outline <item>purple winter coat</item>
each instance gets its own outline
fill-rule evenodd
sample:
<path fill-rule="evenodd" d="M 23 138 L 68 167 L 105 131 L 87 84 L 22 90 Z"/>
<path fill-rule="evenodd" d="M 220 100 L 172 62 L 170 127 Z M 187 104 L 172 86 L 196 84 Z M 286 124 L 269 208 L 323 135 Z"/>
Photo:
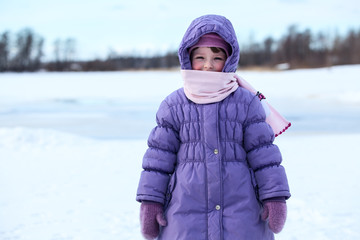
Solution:
<path fill-rule="evenodd" d="M 258 98 L 248 91 L 240 87 L 221 102 L 209 104 L 197 104 L 191 101 L 185 96 L 183 88 L 179 89 L 171 94 L 161 103 L 156 117 L 157 125 L 152 131 L 148 140 L 148 148 L 143 159 L 143 168 L 137 193 L 137 201 L 155 201 L 163 204 L 168 225 L 162 228 L 158 239 L 169 240 L 202 240 L 275 239 L 266 222 L 261 220 L 262 200 L 275 197 L 291 197 L 284 168 L 280 164 L 282 160 L 278 147 L 273 144 L 274 134 L 271 128 L 265 121 L 265 113 Z M 214 15 L 206 15 L 194 20 L 185 34 L 179 49 L 179 56 L 182 69 L 192 69 L 187 49 L 196 43 L 200 36 L 210 32 L 215 32 L 224 38 L 232 47 L 232 52 L 227 60 L 224 68 L 224 72 L 235 72 L 239 59 L 239 48 L 234 30 L 230 22 L 225 17 Z"/>

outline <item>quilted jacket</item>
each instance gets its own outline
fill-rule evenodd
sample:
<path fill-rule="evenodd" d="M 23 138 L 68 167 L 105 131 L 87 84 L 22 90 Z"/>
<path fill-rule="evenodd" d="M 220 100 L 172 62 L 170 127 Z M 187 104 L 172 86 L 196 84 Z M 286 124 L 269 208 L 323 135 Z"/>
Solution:
<path fill-rule="evenodd" d="M 262 200 L 277 197 L 289 198 L 290 194 L 285 171 L 281 164 L 282 160 L 281 154 L 277 146 L 273 144 L 274 134 L 271 128 L 265 121 L 265 113 L 258 98 L 244 88 L 239 88 L 222 101 L 210 104 L 197 104 L 187 99 L 182 88 L 169 95 L 161 104 L 156 116 L 157 125 L 150 134 L 148 141 L 148 148 L 144 156 L 141 174 L 136 201 L 154 201 L 163 204 L 168 226 L 161 228 L 159 239 L 172 240 L 204 240 L 273 239 L 274 235 L 269 228 L 267 222 L 261 220 Z M 232 52 L 227 60 L 224 68 L 224 72 L 235 72 L 239 59 L 239 48 L 233 27 L 226 18 L 216 15 L 206 15 L 194 20 L 189 27 L 179 48 L 179 56 L 182 69 L 192 69 L 187 51 L 203 34 L 214 32 L 223 37 L 232 47 Z"/>

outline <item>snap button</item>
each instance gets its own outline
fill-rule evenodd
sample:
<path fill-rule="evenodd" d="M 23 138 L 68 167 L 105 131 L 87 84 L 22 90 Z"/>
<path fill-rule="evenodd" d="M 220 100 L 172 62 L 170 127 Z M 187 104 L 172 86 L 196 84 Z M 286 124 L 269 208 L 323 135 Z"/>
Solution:
<path fill-rule="evenodd" d="M 219 150 L 218 152 L 218 149 L 214 149 L 214 154 L 218 154 Z"/>
<path fill-rule="evenodd" d="M 216 205 L 216 208 L 215 206 L 216 210 L 220 210 L 221 209 L 220 205 Z"/>

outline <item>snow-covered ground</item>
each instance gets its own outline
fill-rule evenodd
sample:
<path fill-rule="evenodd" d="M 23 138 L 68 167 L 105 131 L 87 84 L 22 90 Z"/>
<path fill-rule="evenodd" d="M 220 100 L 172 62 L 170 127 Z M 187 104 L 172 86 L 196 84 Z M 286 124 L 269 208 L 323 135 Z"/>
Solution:
<path fill-rule="evenodd" d="M 138 212 L 139 204 L 134 200 L 141 166 L 142 155 L 146 149 L 146 138 L 155 122 L 155 113 L 160 102 L 165 96 L 182 85 L 180 74 L 175 72 L 121 72 L 99 73 L 50 73 L 0 74 L 0 240 L 43 240 L 89 240 L 142 239 L 139 231 Z M 292 196 L 288 202 L 288 218 L 285 228 L 275 239 L 360 239 L 360 210 L 357 204 L 360 198 L 360 166 L 357 145 L 360 140 L 360 65 L 277 72 L 237 72 L 263 92 L 270 102 L 294 124 L 286 133 L 275 140 L 282 151 L 291 189 Z"/>

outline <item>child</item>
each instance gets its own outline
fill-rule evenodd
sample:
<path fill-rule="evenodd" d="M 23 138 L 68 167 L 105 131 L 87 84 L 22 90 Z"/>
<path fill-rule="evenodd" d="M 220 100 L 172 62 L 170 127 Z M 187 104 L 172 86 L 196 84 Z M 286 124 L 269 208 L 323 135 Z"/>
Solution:
<path fill-rule="evenodd" d="M 141 230 L 145 239 L 194 240 L 274 239 L 274 233 L 280 232 L 286 220 L 286 201 L 290 196 L 285 170 L 281 165 L 281 154 L 277 146 L 273 145 L 274 131 L 266 121 L 265 111 L 275 113 L 275 122 L 281 123 L 282 129 L 287 128 L 273 108 L 264 107 L 259 100 L 265 97 L 260 94 L 254 95 L 250 86 L 235 74 L 239 59 L 239 47 L 232 24 L 224 17 L 216 15 L 205 15 L 194 20 L 189 27 L 184 36 L 179 49 L 179 57 L 185 86 L 170 94 L 161 104 L 157 113 L 157 125 L 152 131 L 148 140 L 148 148 L 143 159 L 143 168 L 137 193 L 137 201 L 141 202 L 140 214 Z"/>

